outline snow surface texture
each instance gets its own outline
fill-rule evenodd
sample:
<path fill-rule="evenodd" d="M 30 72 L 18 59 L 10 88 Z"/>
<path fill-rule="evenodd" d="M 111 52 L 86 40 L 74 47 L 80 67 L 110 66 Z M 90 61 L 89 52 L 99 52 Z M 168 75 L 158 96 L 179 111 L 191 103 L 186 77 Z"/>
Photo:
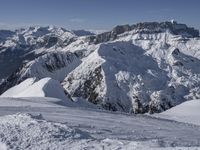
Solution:
<path fill-rule="evenodd" d="M 190 123 L 198 125 L 200 125 L 200 115 L 199 111 L 200 105 L 200 100 L 190 100 L 192 101 L 188 101 L 183 103 L 168 110 L 160 114 L 156 114 L 154 115 L 162 118 L 164 118 L 174 120 L 182 122 Z"/>
<path fill-rule="evenodd" d="M 159 149 L 168 150 L 174 149 L 189 150 L 198 150 L 200 145 L 200 127 L 193 125 L 162 119 L 152 117 L 143 115 L 131 115 L 114 112 L 113 113 L 95 109 L 80 108 L 72 106 L 69 107 L 59 103 L 54 103 L 59 100 L 48 98 L 41 98 L 36 98 L 21 99 L 17 98 L 0 98 L 0 144 L 1 148 L 11 150 L 22 149 L 29 149 L 33 150 L 44 149 L 56 150 L 57 149 L 62 150 L 66 149 L 79 150 L 86 149 L 91 150 L 95 149 L 99 150 L 106 149 L 126 149 L 135 150 L 139 149 L 144 150 L 148 149 L 153 150 Z M 35 106 L 29 103 L 36 101 Z M 23 105 L 19 106 L 19 101 L 21 101 Z"/>
<path fill-rule="evenodd" d="M 11 87 L 31 77 L 35 77 L 39 80 L 46 77 L 50 77 L 61 82 L 68 96 L 72 99 L 83 99 L 109 110 L 118 110 L 126 112 L 143 113 L 149 112 L 151 113 L 164 111 L 187 100 L 196 99 L 200 99 L 200 73 L 199 69 L 200 61 L 200 40 L 198 31 L 185 25 L 174 22 L 170 22 L 154 23 L 141 23 L 134 25 L 117 26 L 112 31 L 92 36 L 82 37 L 77 37 L 72 33 L 61 28 L 32 28 L 16 32 L 23 33 L 22 37 L 27 36 L 31 38 L 36 36 L 36 41 L 41 40 L 44 42 L 34 44 L 33 48 L 28 50 L 28 54 L 33 53 L 38 55 L 25 63 L 15 72 L 1 83 L 0 88 L 1 94 Z M 2 53 L 9 51 L 6 47 L 13 48 L 12 44 L 8 45 L 2 44 Z M 9 37 L 5 40 L 9 42 Z M 13 36 L 13 34 L 8 34 L 9 36 Z M 16 41 L 22 41 L 17 38 Z"/>

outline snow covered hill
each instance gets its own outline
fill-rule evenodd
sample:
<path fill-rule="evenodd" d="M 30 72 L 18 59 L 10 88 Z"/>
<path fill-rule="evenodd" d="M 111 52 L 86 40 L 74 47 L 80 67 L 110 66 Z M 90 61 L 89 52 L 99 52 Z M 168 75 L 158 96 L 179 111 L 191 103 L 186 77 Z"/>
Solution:
<path fill-rule="evenodd" d="M 200 125 L 200 107 L 200 100 L 192 100 L 183 103 L 170 109 L 166 111 L 161 113 L 162 114 L 155 114 L 155 116 L 172 120 L 177 120 L 175 121 L 190 123 L 198 125 Z"/>
<path fill-rule="evenodd" d="M 27 79 L 21 83 L 9 89 L 4 93 L 0 96 L 3 97 L 11 97 L 15 96 L 20 93 L 27 89 L 28 88 L 32 85 L 34 84 L 35 80 L 35 78 L 29 78 Z"/>
<path fill-rule="evenodd" d="M 59 82 L 53 79 L 49 78 L 44 78 L 34 83 L 34 79 L 32 78 L 28 78 L 30 79 L 27 79 L 18 85 L 15 86 L 11 88 L 1 95 L 1 97 L 51 97 L 60 99 L 66 101 L 64 100 L 68 100 L 67 96 L 65 95 L 63 87 L 61 86 Z"/>
<path fill-rule="evenodd" d="M 153 150 L 198 150 L 200 146 L 200 127 L 198 126 L 162 119 L 152 117 L 144 115 L 123 114 L 119 112 L 111 112 L 95 109 L 89 109 L 84 106 L 77 105 L 75 106 L 69 104 L 61 103 L 61 100 L 49 98 L 4 98 L 0 97 L 0 149 L 4 148 L 6 150 L 25 149 L 36 150 L 40 149 L 61 150 L 67 149 L 74 150 L 79 150 L 86 149 L 91 150 L 95 149 L 99 150 L 104 149 L 120 149 L 135 150 L 139 149 L 144 150 L 148 149 Z"/>
<path fill-rule="evenodd" d="M 97 105 L 109 110 L 139 113 L 153 112 L 162 112 L 187 100 L 196 99 L 200 99 L 200 70 L 198 66 L 200 65 L 200 44 L 199 31 L 176 22 L 164 22 L 160 23 L 152 22 L 146 22 L 133 25 L 116 26 L 112 31 L 90 36 L 84 36 L 78 37 L 71 32 L 60 28 L 51 27 L 45 28 L 36 28 L 16 31 L 21 34 L 24 40 L 18 36 L 13 44 L 8 37 L 1 45 L 4 47 L 6 43 L 10 43 L 7 49 L 2 48 L 2 56 L 6 56 L 4 52 L 8 52 L 8 48 L 16 47 L 16 43 L 29 43 L 27 47 L 23 48 L 22 52 L 29 52 L 24 56 L 28 56 L 33 53 L 30 60 L 23 62 L 20 60 L 21 67 L 16 70 L 5 66 L 14 62 L 7 63 L 7 58 L 17 50 L 10 50 L 6 60 L 1 67 L 9 68 L 9 72 L 13 72 L 9 77 L 8 72 L 6 78 L 0 85 L 0 93 L 4 92 L 10 88 L 22 82 L 28 78 L 35 78 L 39 80 L 46 77 L 50 77 L 61 82 L 67 96 L 74 100 L 79 99 L 83 99 Z M 7 34 L 11 36 L 13 40 L 13 34 Z"/>

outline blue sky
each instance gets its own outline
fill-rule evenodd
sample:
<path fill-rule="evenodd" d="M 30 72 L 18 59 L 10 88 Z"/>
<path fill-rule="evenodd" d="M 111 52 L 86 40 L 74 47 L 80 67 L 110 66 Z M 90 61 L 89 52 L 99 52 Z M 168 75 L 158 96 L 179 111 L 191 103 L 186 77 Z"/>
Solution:
<path fill-rule="evenodd" d="M 138 22 L 151 21 L 162 21 L 174 19 L 181 23 L 185 23 L 196 28 L 200 29 L 200 0 L 0 0 L 0 28 L 13 28 L 22 26 L 39 25 L 45 26 L 46 25 L 54 25 L 71 29 L 101 29 L 105 30 L 110 29 L 114 26 L 120 24 L 133 24 Z"/>

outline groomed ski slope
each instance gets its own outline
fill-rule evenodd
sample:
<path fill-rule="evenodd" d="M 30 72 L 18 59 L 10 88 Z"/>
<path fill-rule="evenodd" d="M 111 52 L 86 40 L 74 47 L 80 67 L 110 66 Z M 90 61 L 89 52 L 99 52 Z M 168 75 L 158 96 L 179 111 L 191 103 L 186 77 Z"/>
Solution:
<path fill-rule="evenodd" d="M 200 145 L 200 126 L 189 124 L 163 119 L 161 119 L 145 115 L 139 115 L 125 114 L 117 112 L 109 112 L 97 109 L 91 108 L 86 109 L 85 106 L 72 105 L 65 103 L 61 100 L 53 98 L 36 97 L 34 98 L 2 98 L 0 100 L 0 146 L 3 150 L 6 149 L 12 150 L 19 149 L 27 149 L 34 150 L 38 149 L 63 150 L 67 149 L 78 150 L 86 149 L 91 150 L 95 149 L 99 150 L 106 149 L 104 150 L 117 149 L 126 149 L 130 150 L 139 149 L 145 150 L 150 149 L 154 150 L 159 149 L 169 150 L 174 149 L 185 149 L 183 150 L 193 149 L 198 150 Z"/>

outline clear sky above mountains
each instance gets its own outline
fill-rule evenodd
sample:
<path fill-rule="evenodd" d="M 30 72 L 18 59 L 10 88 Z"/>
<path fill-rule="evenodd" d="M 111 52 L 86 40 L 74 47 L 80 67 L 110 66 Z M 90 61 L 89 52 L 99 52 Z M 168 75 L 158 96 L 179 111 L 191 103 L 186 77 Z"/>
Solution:
<path fill-rule="evenodd" d="M 22 26 L 39 25 L 45 26 L 48 25 L 54 25 L 63 27 L 71 29 L 109 29 L 116 25 L 121 24 L 131 24 L 139 22 L 150 21 L 164 21 L 173 19 L 179 22 L 188 24 L 197 28 L 200 29 L 200 0 L 0 0 L 0 28 L 14 28 Z"/>

